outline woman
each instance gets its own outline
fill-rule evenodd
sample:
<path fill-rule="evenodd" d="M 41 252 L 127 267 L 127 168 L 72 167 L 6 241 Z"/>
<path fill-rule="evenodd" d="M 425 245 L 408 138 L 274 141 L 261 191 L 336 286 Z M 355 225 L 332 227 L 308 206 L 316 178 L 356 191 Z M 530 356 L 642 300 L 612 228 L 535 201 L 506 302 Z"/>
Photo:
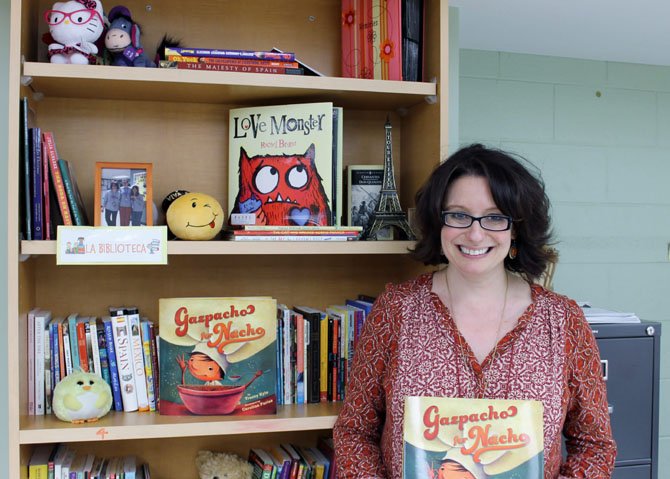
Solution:
<path fill-rule="evenodd" d="M 144 196 L 140 193 L 138 185 L 133 185 L 131 189 L 130 197 L 131 201 L 131 226 L 141 226 L 142 222 L 141 223 L 142 218 L 145 208 L 145 201 Z"/>
<path fill-rule="evenodd" d="M 399 285 L 388 285 L 367 319 L 355 353 L 344 405 L 334 429 L 338 478 L 400 478 L 402 474 L 402 426 L 404 399 L 407 395 L 504 399 L 535 399 L 543 402 L 545 479 L 568 478 L 610 479 L 616 450 L 611 434 L 604 383 L 601 377 L 597 344 L 576 302 L 533 284 L 553 257 L 547 246 L 550 239 L 549 202 L 542 182 L 515 159 L 504 152 L 474 145 L 460 150 L 435 169 L 416 197 L 416 213 L 420 239 L 412 253 L 415 259 L 431 265 L 449 263 L 447 267 Z M 568 458 L 561 459 L 561 433 L 565 433 Z"/>
<path fill-rule="evenodd" d="M 116 182 L 112 182 L 108 191 L 103 195 L 101 209 L 104 213 L 105 223 L 108 226 L 117 226 L 117 215 L 119 210 L 120 198 L 120 194 L 118 185 Z"/>

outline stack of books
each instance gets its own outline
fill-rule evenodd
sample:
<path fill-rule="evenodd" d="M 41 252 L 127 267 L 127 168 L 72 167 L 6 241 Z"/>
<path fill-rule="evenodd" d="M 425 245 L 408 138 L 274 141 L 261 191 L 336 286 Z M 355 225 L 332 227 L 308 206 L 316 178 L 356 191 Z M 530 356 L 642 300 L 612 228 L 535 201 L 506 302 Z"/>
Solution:
<path fill-rule="evenodd" d="M 251 73 L 259 73 L 303 75 L 305 70 L 297 61 L 293 52 L 266 51 L 235 50 L 196 48 L 165 47 L 165 60 L 160 62 L 159 66 L 163 68 L 170 68 L 194 70 L 219 71 Z"/>
<path fill-rule="evenodd" d="M 223 240 L 234 241 L 349 241 L 358 240 L 362 232 L 362 227 L 358 226 L 312 226 L 247 225 L 225 230 L 223 236 Z"/>

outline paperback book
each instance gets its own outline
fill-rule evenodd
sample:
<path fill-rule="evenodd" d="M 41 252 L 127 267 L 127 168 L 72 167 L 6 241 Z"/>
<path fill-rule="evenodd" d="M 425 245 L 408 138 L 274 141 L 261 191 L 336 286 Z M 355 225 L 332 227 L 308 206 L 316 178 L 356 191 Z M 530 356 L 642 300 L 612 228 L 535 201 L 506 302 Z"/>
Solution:
<path fill-rule="evenodd" d="M 478 479 L 543 479 L 543 404 L 538 401 L 427 397 L 407 397 L 405 401 L 403 432 L 403 478 L 438 477 L 438 470 L 463 471 Z"/>
<path fill-rule="evenodd" d="M 364 231 L 372 222 L 372 218 L 378 203 L 383 182 L 384 173 L 384 169 L 383 165 L 350 165 L 347 169 L 347 224 L 351 226 L 357 226 L 362 227 Z M 390 226 L 381 230 L 377 235 L 377 239 L 389 240 L 393 239 L 393 231 Z"/>
<path fill-rule="evenodd" d="M 226 298 L 171 298 L 159 300 L 160 360 L 160 413 L 164 415 L 241 415 L 274 414 L 276 410 L 276 300 L 268 297 L 230 297 Z"/>
<path fill-rule="evenodd" d="M 233 205 L 230 213 L 254 213 L 258 225 L 323 226 L 337 224 L 338 213 L 333 210 L 341 183 L 338 179 L 338 157 L 332 147 L 338 143 L 334 136 L 332 103 L 323 102 L 230 109 L 229 134 L 229 205 Z"/>

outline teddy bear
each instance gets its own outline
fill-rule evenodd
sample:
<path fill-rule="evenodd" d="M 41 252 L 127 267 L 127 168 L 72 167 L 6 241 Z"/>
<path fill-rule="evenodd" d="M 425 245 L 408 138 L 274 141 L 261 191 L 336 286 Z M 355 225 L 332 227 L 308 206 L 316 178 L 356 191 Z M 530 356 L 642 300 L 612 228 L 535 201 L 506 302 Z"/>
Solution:
<path fill-rule="evenodd" d="M 253 466 L 248 462 L 235 454 L 223 452 L 215 452 L 206 450 L 202 450 L 197 453 L 195 460 L 200 479 L 252 479 Z"/>

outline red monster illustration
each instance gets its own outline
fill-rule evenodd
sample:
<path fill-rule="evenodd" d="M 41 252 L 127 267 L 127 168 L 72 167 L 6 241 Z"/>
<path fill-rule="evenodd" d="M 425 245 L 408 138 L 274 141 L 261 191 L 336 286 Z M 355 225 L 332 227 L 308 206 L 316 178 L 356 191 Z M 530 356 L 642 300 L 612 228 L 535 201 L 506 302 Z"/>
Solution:
<path fill-rule="evenodd" d="M 232 213 L 256 213 L 257 224 L 300 226 L 323 226 L 332 224 L 331 213 L 328 203 L 328 199 L 322 184 L 322 180 L 315 166 L 315 147 L 312 143 L 303 155 L 261 155 L 249 157 L 244 149 L 240 147 L 239 173 L 239 190 Z"/>

